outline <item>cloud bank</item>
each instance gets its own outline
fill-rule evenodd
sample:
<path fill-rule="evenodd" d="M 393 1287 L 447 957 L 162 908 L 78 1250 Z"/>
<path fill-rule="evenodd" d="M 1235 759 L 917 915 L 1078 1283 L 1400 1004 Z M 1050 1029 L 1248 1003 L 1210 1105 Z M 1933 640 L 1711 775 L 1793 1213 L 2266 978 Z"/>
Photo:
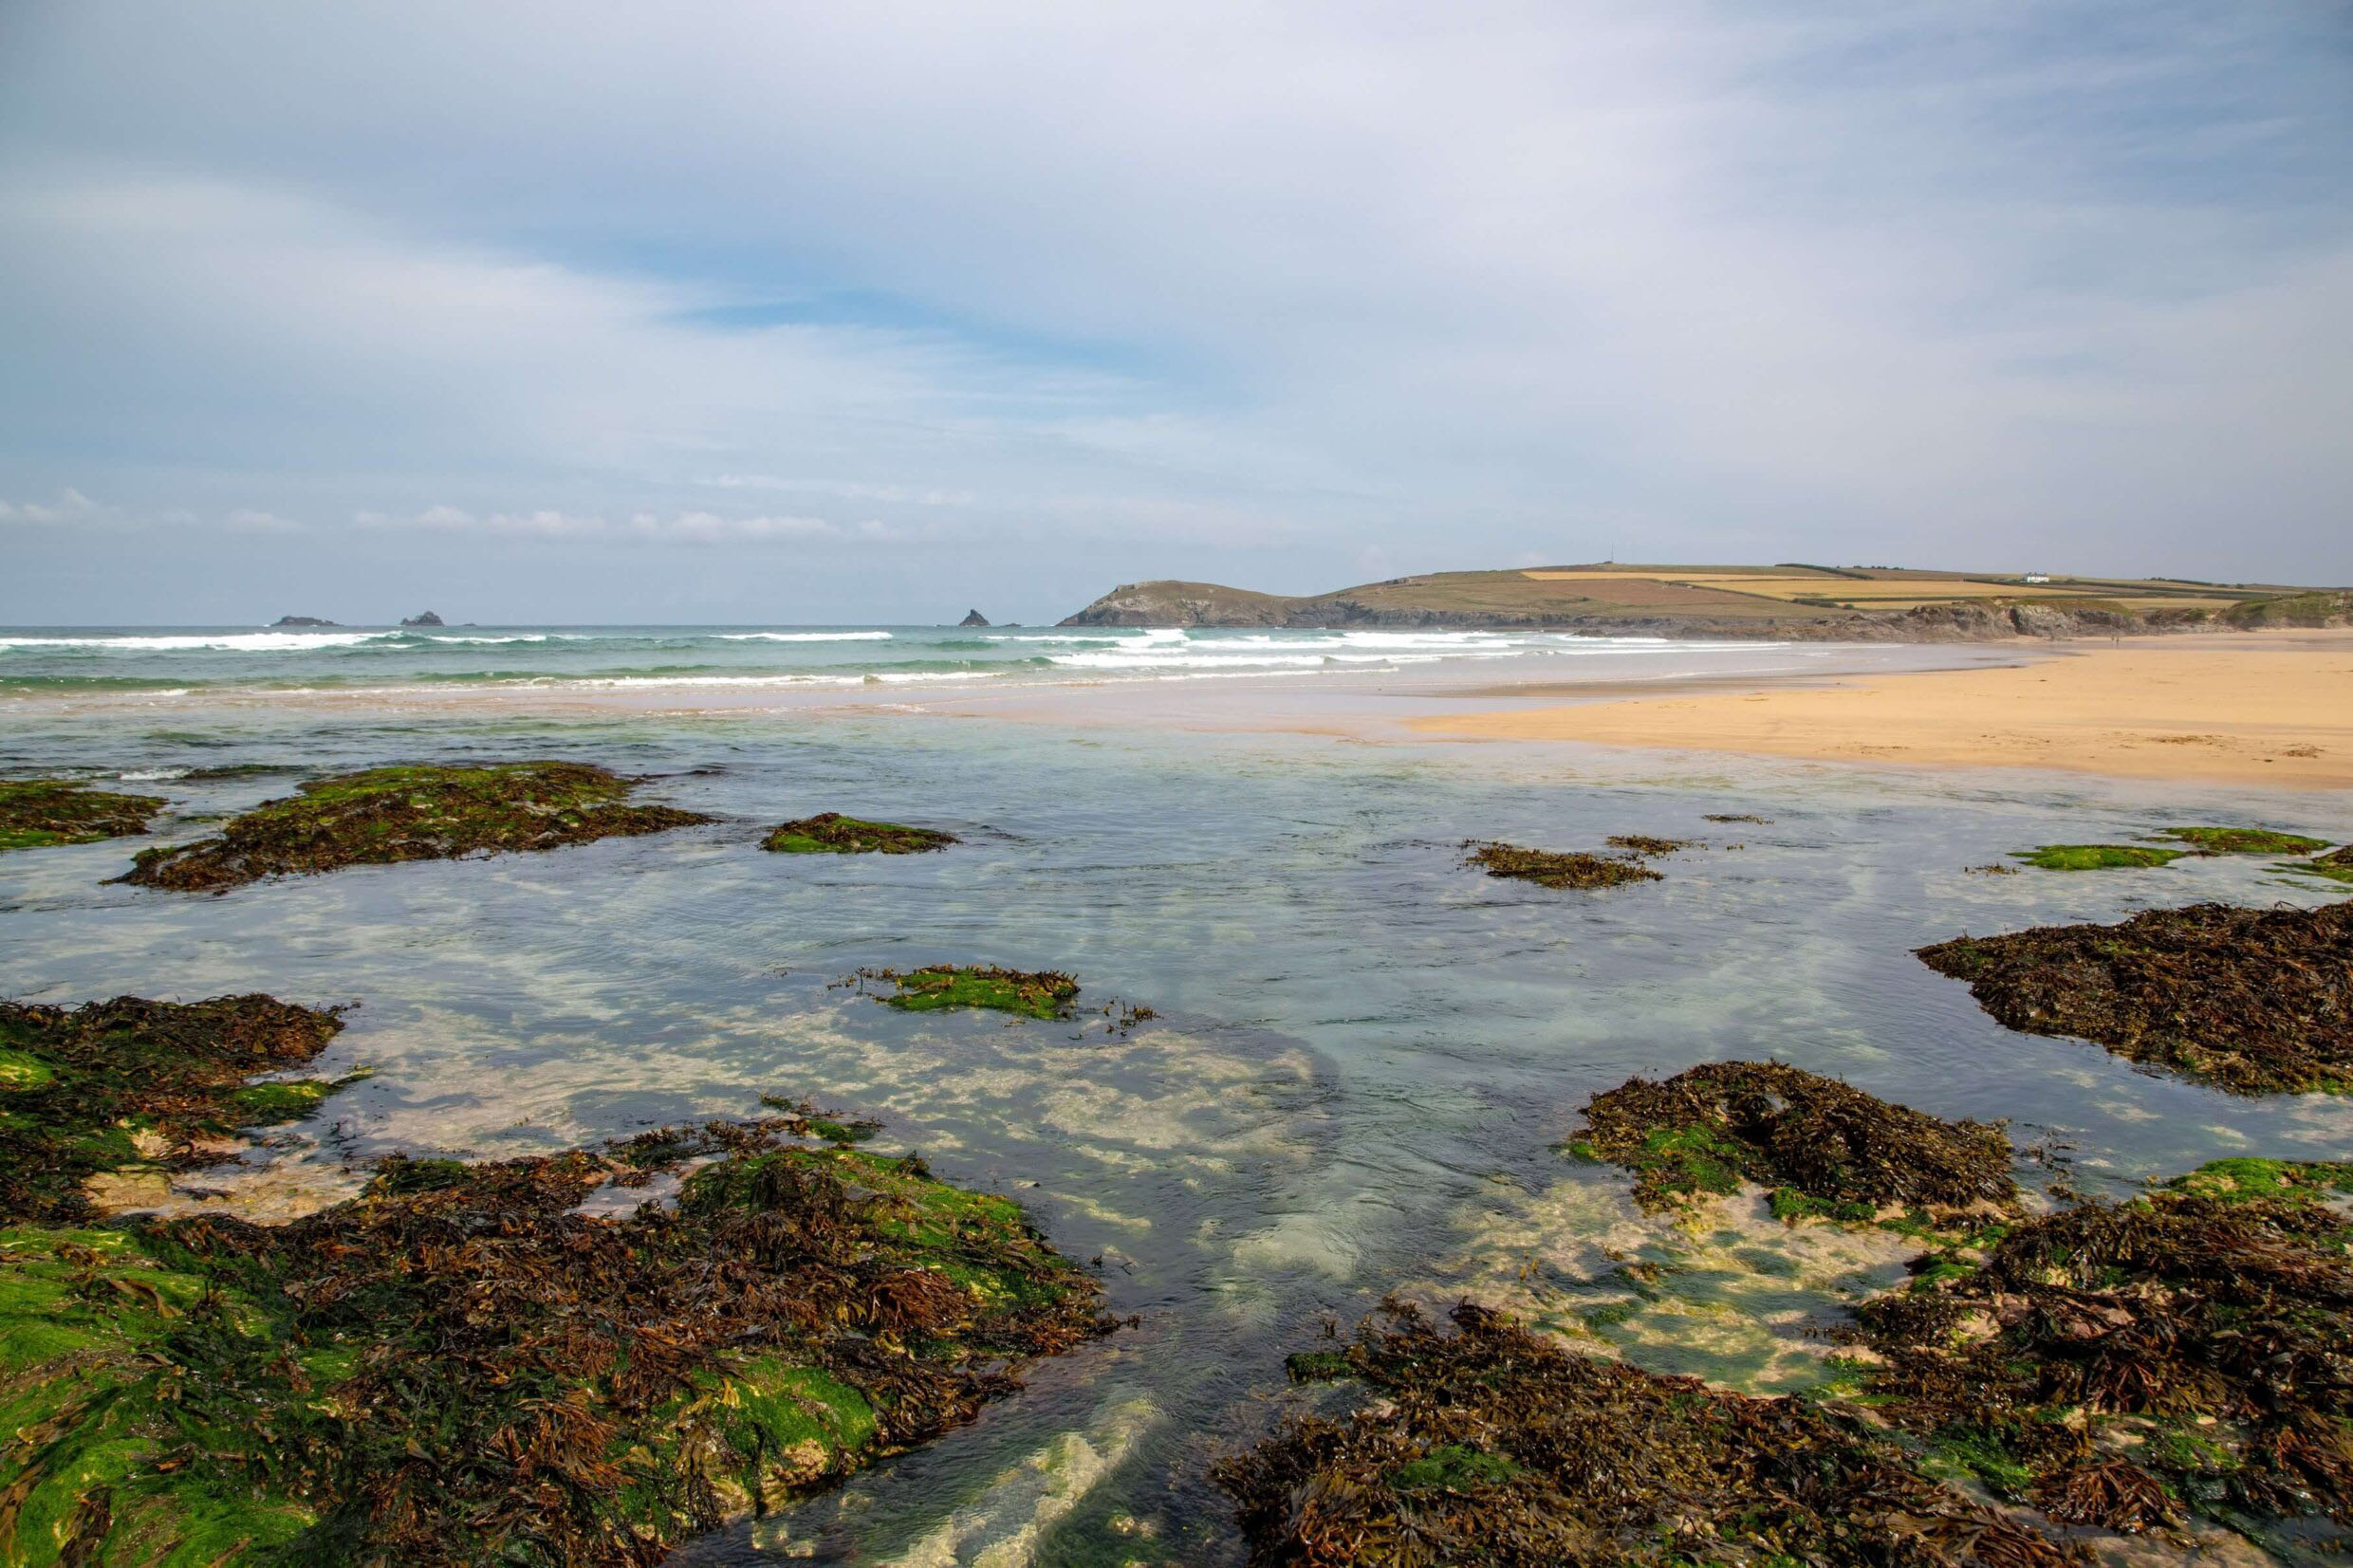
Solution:
<path fill-rule="evenodd" d="M 937 618 L 985 598 L 994 615 L 1042 619 L 1122 579 L 1178 574 L 1306 592 L 1373 574 L 1535 559 L 1838 560 L 2352 581 L 2353 410 L 2353 42 L 2343 8 L 1916 4 L 1395 6 L 1207 4 L 1154 15 L 1083 5 L 343 5 L 21 0 L 0 26 L 0 526 L 15 562 L 0 619 L 238 619 L 291 607 L 367 619 L 352 585 L 480 618 Z"/>

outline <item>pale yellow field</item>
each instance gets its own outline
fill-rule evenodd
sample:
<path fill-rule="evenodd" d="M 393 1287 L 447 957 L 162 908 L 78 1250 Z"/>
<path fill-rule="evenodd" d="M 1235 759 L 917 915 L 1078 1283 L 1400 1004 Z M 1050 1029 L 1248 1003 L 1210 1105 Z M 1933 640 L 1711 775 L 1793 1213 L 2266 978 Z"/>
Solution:
<path fill-rule="evenodd" d="M 1532 580 L 1598 581 L 1641 580 L 1749 594 L 1788 601 L 1810 597 L 1880 607 L 1907 607 L 1912 603 L 1947 601 L 1957 599 L 2039 597 L 2083 597 L 2099 592 L 2096 588 L 2058 584 L 2007 584 L 1957 579 L 1915 578 L 1896 580 L 1866 580 L 1826 576 L 1771 576 L 1714 573 L 1692 575 L 1637 572 L 1593 572 L 1529 570 L 1522 575 Z"/>

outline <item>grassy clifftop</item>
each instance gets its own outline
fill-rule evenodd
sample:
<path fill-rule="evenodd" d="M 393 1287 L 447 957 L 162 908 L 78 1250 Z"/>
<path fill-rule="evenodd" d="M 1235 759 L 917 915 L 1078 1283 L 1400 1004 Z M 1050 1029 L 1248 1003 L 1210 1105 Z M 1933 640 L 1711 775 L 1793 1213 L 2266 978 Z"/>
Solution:
<path fill-rule="evenodd" d="M 2353 593 L 2288 586 L 1864 567 L 1697 565 L 1665 566 L 1605 563 L 1417 575 L 1292 598 L 1203 582 L 1160 581 L 1121 585 L 1061 623 L 1086 626 L 1270 627 L 1430 626 L 1705 631 L 1727 635 L 1918 639 L 2184 630 L 2192 627 L 2342 624 L 2353 619 Z"/>

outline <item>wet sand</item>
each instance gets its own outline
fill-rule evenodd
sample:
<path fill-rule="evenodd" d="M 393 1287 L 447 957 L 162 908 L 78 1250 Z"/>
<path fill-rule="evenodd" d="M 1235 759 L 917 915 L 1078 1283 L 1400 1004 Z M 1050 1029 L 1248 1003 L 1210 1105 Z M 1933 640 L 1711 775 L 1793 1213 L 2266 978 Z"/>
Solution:
<path fill-rule="evenodd" d="M 2353 632 L 2326 631 L 2148 639 L 2119 644 L 2064 644 L 2015 667 L 1878 673 L 1836 682 L 1421 716 L 1404 722 L 1427 736 L 1480 740 L 1551 740 L 1902 765 L 2035 767 L 2123 777 L 2310 788 L 2353 788 Z"/>

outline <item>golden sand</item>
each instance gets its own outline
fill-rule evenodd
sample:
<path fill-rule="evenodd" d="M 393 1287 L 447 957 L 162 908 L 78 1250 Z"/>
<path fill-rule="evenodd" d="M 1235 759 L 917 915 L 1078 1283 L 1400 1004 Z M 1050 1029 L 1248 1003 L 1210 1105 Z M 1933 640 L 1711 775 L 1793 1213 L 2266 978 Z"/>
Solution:
<path fill-rule="evenodd" d="M 2353 788 L 2353 633 L 2315 632 L 2147 638 L 2118 645 L 2075 644 L 2013 667 L 1869 675 L 1826 686 L 1584 703 L 1571 706 L 1429 716 L 1407 721 L 1418 731 L 1464 738 L 1567 741 L 1909 765 L 2043 767 L 2119 776 L 2310 788 Z"/>

